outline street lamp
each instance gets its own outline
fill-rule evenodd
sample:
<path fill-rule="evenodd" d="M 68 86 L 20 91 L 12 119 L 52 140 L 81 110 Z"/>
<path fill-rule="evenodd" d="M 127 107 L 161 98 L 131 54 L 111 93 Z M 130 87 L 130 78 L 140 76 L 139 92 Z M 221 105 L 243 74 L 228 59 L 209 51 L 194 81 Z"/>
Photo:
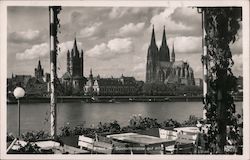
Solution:
<path fill-rule="evenodd" d="M 15 98 L 17 99 L 18 105 L 18 137 L 20 137 L 20 103 L 19 99 L 23 97 L 24 97 L 25 93 L 24 89 L 20 87 L 16 87 L 13 94 L 14 94 Z"/>

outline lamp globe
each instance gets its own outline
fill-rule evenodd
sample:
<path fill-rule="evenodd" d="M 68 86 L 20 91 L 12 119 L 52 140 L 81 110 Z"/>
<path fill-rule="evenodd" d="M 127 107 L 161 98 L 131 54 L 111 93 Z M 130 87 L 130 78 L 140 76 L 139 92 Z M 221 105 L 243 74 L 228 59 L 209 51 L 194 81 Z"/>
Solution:
<path fill-rule="evenodd" d="M 17 87 L 15 88 L 13 93 L 16 99 L 18 99 L 24 97 L 25 93 L 24 89 L 20 87 Z"/>

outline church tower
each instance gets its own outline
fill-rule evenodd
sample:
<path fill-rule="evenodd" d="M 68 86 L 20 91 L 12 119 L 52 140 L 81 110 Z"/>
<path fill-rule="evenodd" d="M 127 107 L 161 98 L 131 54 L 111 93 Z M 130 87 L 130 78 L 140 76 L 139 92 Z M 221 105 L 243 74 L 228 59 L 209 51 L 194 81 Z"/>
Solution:
<path fill-rule="evenodd" d="M 146 73 L 146 82 L 149 83 L 154 82 L 156 77 L 156 68 L 158 57 L 158 48 L 156 44 L 155 37 L 154 27 L 153 25 L 151 40 L 148 50 L 147 56 Z"/>
<path fill-rule="evenodd" d="M 173 44 L 171 56 L 171 62 L 175 62 L 175 55 L 174 46 L 174 42 Z"/>
<path fill-rule="evenodd" d="M 166 39 L 165 26 L 164 27 L 162 39 L 162 43 L 159 50 L 159 61 L 163 61 L 170 62 L 170 57 L 169 50 Z"/>
<path fill-rule="evenodd" d="M 90 70 L 89 79 L 91 82 L 91 86 L 93 86 L 94 82 L 94 80 L 92 72 L 92 67 Z"/>
<path fill-rule="evenodd" d="M 83 75 L 83 52 L 81 49 L 81 54 L 78 49 L 77 44 L 76 38 L 75 38 L 72 50 L 71 49 L 71 53 L 70 54 L 68 50 L 67 57 L 67 69 L 70 74 L 74 77 L 74 76 L 78 76 L 82 77 Z"/>
<path fill-rule="evenodd" d="M 43 79 L 44 75 L 44 71 L 41 65 L 40 59 L 39 59 L 37 68 L 35 68 L 35 75 L 36 79 L 41 80 Z"/>
<path fill-rule="evenodd" d="M 70 73 L 71 73 L 71 60 L 70 51 L 68 49 L 67 54 L 67 72 Z"/>

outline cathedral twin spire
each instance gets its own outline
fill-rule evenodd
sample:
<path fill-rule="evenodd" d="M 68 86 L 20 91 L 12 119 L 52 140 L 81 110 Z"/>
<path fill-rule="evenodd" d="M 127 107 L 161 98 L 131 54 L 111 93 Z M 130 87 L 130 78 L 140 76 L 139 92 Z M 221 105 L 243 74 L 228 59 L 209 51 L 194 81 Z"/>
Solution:
<path fill-rule="evenodd" d="M 167 46 L 166 37 L 165 28 L 165 24 L 164 27 L 162 39 L 162 45 L 160 46 Z"/>
<path fill-rule="evenodd" d="M 166 34 L 165 30 L 165 26 L 164 26 L 162 38 L 162 42 L 158 52 L 158 56 L 157 54 L 159 60 L 161 61 L 165 61 L 170 62 L 170 55 L 169 48 L 167 44 Z M 150 47 L 156 47 L 158 51 L 158 49 L 156 43 L 155 37 L 154 24 L 153 26 L 151 40 Z M 171 60 L 171 61 L 173 60 L 174 62 L 175 56 L 174 49 L 172 49 Z"/>
<path fill-rule="evenodd" d="M 152 33 L 150 46 L 156 46 L 155 35 L 154 28 L 154 24 L 153 26 Z"/>

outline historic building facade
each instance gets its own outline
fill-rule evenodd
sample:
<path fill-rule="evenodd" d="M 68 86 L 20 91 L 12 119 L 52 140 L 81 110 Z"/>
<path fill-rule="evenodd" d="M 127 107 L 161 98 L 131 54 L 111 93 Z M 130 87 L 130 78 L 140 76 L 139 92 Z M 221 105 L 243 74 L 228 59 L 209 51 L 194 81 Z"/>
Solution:
<path fill-rule="evenodd" d="M 126 95 L 136 95 L 138 91 L 138 83 L 135 79 L 134 77 L 126 77 L 122 75 L 120 78 L 112 78 L 114 77 L 108 78 L 101 78 L 98 74 L 98 76 L 94 78 L 91 69 L 90 74 L 88 80 L 84 88 L 84 91 L 85 95 L 107 95 L 105 96 L 115 95 L 119 96 Z"/>
<path fill-rule="evenodd" d="M 65 89 L 68 94 L 81 92 L 82 88 L 83 88 L 85 83 L 86 83 L 86 79 L 83 75 L 83 69 L 84 55 L 83 50 L 80 51 L 78 50 L 76 38 L 75 38 L 72 50 L 71 49 L 71 53 L 68 49 L 67 56 L 67 71 L 62 77 L 62 83 Z"/>
<path fill-rule="evenodd" d="M 193 70 L 187 62 L 181 61 L 175 61 L 175 54 L 174 47 L 173 45 L 172 50 L 170 54 L 169 48 L 167 44 L 165 29 L 165 25 L 164 27 L 161 45 L 159 49 L 156 43 L 155 36 L 154 27 L 153 27 L 150 45 L 149 46 L 147 55 L 146 74 L 146 83 L 162 83 L 167 84 L 171 83 L 183 85 L 195 85 Z"/>
<path fill-rule="evenodd" d="M 7 85 L 7 89 L 9 93 L 13 92 L 16 87 L 19 86 L 23 88 L 24 88 L 25 91 L 27 96 L 48 96 L 49 93 L 48 90 L 49 81 L 46 81 L 45 77 L 44 76 L 44 70 L 42 67 L 40 59 L 38 62 L 37 68 L 34 69 L 34 76 L 28 75 L 14 75 L 13 73 L 11 78 L 8 78 Z M 46 74 L 47 76 L 47 73 Z"/>

